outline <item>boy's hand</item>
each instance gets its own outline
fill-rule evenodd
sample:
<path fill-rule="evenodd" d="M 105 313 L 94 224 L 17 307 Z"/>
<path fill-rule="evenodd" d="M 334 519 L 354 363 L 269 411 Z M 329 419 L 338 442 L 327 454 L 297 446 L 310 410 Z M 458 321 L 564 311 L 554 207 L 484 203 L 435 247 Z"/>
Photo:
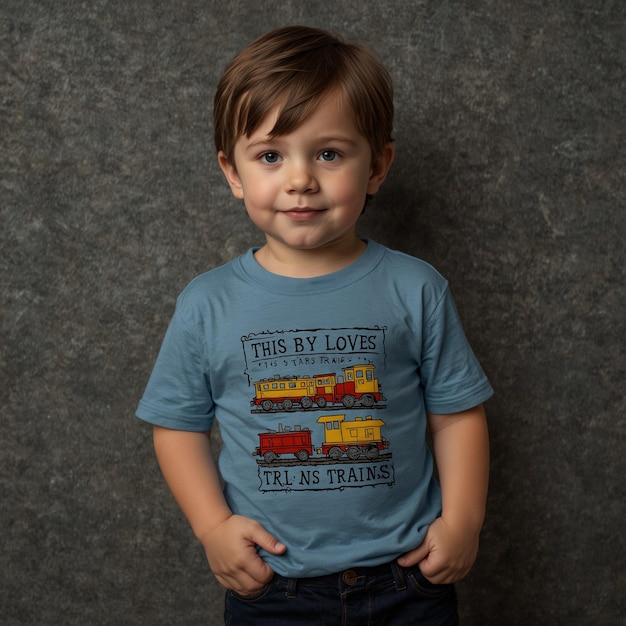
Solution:
<path fill-rule="evenodd" d="M 479 539 L 478 533 L 473 532 L 461 527 L 456 527 L 448 523 L 444 518 L 440 517 L 431 524 L 423 541 L 417 548 L 406 553 L 397 559 L 398 564 L 404 567 L 408 567 L 418 564 L 423 575 L 431 582 L 435 584 L 449 584 L 459 581 L 468 574 L 477 556 Z"/>
<path fill-rule="evenodd" d="M 211 570 L 221 585 L 242 595 L 250 595 L 262 589 L 274 576 L 274 572 L 258 555 L 257 546 L 277 556 L 285 551 L 286 547 L 264 529 L 258 522 L 243 516 L 231 515 L 201 539 L 205 549 Z"/>

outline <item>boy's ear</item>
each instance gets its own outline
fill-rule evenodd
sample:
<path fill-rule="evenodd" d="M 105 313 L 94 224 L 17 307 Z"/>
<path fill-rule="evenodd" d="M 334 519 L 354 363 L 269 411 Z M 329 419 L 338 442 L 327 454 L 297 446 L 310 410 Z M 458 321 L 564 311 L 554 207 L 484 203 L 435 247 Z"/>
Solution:
<path fill-rule="evenodd" d="M 369 195 L 373 195 L 377 192 L 384 181 L 395 156 L 395 149 L 393 143 L 386 144 L 382 152 L 374 161 L 372 165 L 372 171 L 368 183 L 367 192 Z"/>
<path fill-rule="evenodd" d="M 230 162 L 223 151 L 218 151 L 218 162 L 221 169 L 225 176 L 233 194 L 237 199 L 242 200 L 244 199 L 243 188 L 235 166 L 234 164 Z"/>

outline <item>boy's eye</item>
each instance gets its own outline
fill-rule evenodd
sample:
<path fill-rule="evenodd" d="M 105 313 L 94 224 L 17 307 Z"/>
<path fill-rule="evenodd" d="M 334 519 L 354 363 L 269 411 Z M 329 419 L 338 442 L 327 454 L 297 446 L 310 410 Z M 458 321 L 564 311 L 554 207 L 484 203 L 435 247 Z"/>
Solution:
<path fill-rule="evenodd" d="M 320 158 L 324 161 L 330 162 L 336 160 L 339 156 L 337 152 L 333 150 L 325 150 L 321 153 Z"/>
<path fill-rule="evenodd" d="M 277 153 L 271 152 L 267 152 L 262 155 L 261 158 L 262 161 L 268 164 L 273 164 L 277 163 L 280 159 L 280 157 Z"/>

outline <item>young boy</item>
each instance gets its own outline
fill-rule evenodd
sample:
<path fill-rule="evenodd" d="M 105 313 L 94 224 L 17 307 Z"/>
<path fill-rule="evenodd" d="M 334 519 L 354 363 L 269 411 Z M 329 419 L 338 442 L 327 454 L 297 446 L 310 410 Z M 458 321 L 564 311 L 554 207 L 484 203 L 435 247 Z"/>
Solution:
<path fill-rule="evenodd" d="M 488 478 L 488 436 L 482 403 L 493 393 L 464 336 L 446 281 L 427 263 L 357 237 L 354 227 L 369 197 L 378 191 L 392 162 L 392 87 L 387 72 L 364 46 L 343 42 L 321 30 L 288 26 L 258 38 L 231 62 L 218 86 L 214 111 L 217 158 L 233 193 L 265 236 L 265 245 L 195 279 L 182 293 L 137 415 L 154 425 L 155 451 L 165 479 L 206 552 L 213 573 L 226 590 L 226 624 L 454 624 L 457 620 L 453 583 L 466 575 L 475 560 L 484 513 Z M 222 490 L 208 442 L 214 418 L 218 419 L 224 444 L 218 463 L 225 486 Z M 433 460 L 424 438 L 430 427 L 439 480 L 433 479 Z"/>

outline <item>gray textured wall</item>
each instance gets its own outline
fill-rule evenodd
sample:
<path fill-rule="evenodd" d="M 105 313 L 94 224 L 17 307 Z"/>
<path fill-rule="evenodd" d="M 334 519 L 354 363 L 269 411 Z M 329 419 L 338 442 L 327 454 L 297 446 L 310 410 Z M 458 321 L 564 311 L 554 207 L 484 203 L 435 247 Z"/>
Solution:
<path fill-rule="evenodd" d="M 0 6 L 0 182 L 2 285 L 0 496 L 0 613 L 3 624 L 220 624 L 222 596 L 192 535 L 163 484 L 152 453 L 149 429 L 132 417 L 178 293 L 192 276 L 232 258 L 260 240 L 220 178 L 211 141 L 211 105 L 215 84 L 226 62 L 256 35 L 285 22 L 324 26 L 372 43 L 392 72 L 397 90 L 397 157 L 390 178 L 363 222 L 362 232 L 433 263 L 450 279 L 469 336 L 498 393 L 488 404 L 493 450 L 492 486 L 480 557 L 470 577 L 459 586 L 465 625 L 615 625 L 624 623 L 625 557 L 625 236 L 625 6 L 623 2 L 574 0 L 275 2 L 4 0 Z"/>

